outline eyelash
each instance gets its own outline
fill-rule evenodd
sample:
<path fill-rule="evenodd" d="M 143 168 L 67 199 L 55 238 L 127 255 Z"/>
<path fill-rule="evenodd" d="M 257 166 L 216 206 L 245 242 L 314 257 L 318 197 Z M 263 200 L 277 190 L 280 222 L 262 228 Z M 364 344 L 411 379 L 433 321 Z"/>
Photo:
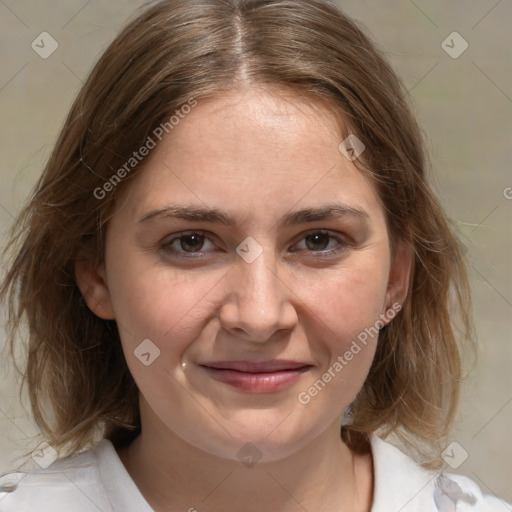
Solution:
<path fill-rule="evenodd" d="M 318 258 L 335 256 L 345 251 L 350 243 L 345 237 L 326 230 L 312 230 L 303 234 L 301 238 L 294 246 L 306 240 L 308 236 L 317 235 L 328 235 L 330 239 L 328 245 L 334 240 L 338 243 L 338 247 L 334 249 L 326 249 L 317 251 L 305 249 L 292 250 L 291 252 L 295 252 L 306 251 L 310 253 L 312 257 Z M 167 255 L 186 258 L 202 258 L 206 257 L 206 252 L 201 250 L 194 252 L 189 252 L 181 250 L 172 249 L 172 244 L 191 236 L 196 235 L 204 237 L 203 242 L 208 241 L 213 244 L 206 232 L 200 231 L 188 231 L 177 234 L 169 240 L 163 243 L 161 250 Z"/>

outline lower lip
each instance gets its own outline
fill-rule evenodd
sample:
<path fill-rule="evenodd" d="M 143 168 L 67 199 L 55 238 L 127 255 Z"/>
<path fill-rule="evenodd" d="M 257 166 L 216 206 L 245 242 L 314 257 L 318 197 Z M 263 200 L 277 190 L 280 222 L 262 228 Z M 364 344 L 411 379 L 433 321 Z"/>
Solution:
<path fill-rule="evenodd" d="M 307 371 L 309 367 L 301 367 L 301 368 L 264 373 L 251 373 L 225 369 L 219 369 L 202 366 L 215 380 L 222 382 L 242 391 L 257 393 L 272 393 L 286 388 L 291 386 L 300 378 L 301 374 Z"/>

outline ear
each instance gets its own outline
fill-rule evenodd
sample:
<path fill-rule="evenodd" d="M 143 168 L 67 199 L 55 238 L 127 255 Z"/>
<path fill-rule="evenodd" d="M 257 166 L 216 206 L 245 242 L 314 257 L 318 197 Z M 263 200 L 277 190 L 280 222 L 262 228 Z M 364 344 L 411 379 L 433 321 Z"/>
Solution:
<path fill-rule="evenodd" d="M 391 263 L 387 289 L 386 294 L 385 311 L 387 311 L 395 305 L 398 304 L 402 306 L 406 299 L 408 291 L 412 266 L 413 254 L 411 247 L 402 241 L 398 242 L 393 259 Z"/>
<path fill-rule="evenodd" d="M 104 263 L 98 264 L 93 262 L 95 258 L 87 256 L 81 253 L 75 262 L 75 279 L 85 301 L 92 312 L 99 317 L 106 320 L 111 320 L 115 318 L 114 312 L 107 283 Z"/>

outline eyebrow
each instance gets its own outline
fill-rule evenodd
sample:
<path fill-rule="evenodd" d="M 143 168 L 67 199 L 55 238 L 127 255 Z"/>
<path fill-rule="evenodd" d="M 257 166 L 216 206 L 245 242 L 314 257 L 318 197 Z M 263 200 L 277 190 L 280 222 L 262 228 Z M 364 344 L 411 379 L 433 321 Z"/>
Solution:
<path fill-rule="evenodd" d="M 170 205 L 160 209 L 153 210 L 142 216 L 138 221 L 140 223 L 171 218 L 181 219 L 198 222 L 206 222 L 219 224 L 227 226 L 233 226 L 238 223 L 238 219 L 226 213 L 214 208 L 189 206 L 176 204 L 177 205 Z M 369 214 L 363 210 L 357 209 L 341 203 L 335 203 L 316 208 L 306 208 L 286 214 L 279 222 L 280 225 L 294 225 L 304 223 L 343 217 L 358 219 L 362 220 L 365 224 L 369 221 Z"/>

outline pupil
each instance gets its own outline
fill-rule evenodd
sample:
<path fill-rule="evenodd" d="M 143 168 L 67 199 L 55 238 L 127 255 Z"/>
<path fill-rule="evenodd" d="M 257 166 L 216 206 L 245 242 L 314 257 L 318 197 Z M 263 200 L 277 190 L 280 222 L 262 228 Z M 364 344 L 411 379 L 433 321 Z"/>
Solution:
<path fill-rule="evenodd" d="M 308 235 L 306 238 L 306 244 L 309 250 L 323 250 L 328 246 L 330 235 L 321 233 L 315 233 L 317 234 Z"/>
<path fill-rule="evenodd" d="M 201 249 L 203 245 L 204 241 L 204 235 L 192 234 L 194 235 L 190 235 L 184 236 L 181 240 L 181 247 L 184 251 L 191 252 L 195 252 Z"/>

